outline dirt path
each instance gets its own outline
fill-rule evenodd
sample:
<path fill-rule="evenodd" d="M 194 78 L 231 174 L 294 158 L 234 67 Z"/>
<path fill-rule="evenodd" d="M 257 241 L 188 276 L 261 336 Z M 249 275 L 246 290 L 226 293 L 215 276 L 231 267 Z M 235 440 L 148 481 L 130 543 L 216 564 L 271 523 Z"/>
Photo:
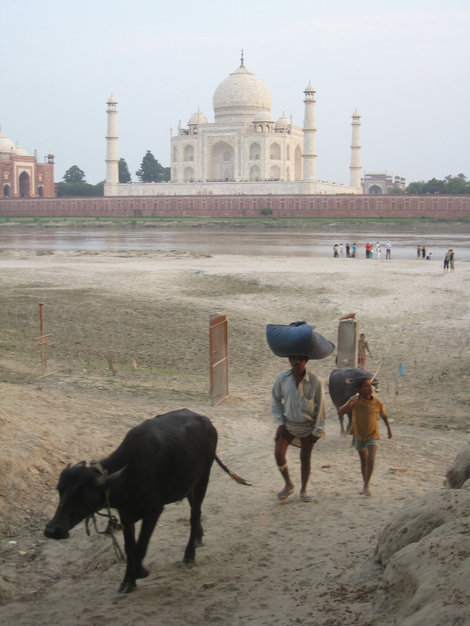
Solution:
<path fill-rule="evenodd" d="M 470 268 L 463 263 L 455 274 L 442 275 L 439 264 L 353 260 L 316 260 L 314 264 L 301 258 L 227 256 L 211 257 L 174 253 L 141 256 L 10 253 L 0 257 L 0 442 L 0 528 L 1 532 L 0 619 L 4 624 L 330 624 L 399 623 L 383 602 L 383 569 L 372 558 L 382 528 L 399 509 L 441 487 L 447 468 L 463 445 L 468 442 L 469 299 Z M 77 527 L 66 542 L 45 540 L 42 529 L 56 507 L 55 486 L 59 472 L 67 463 L 101 457 L 116 446 L 130 427 L 153 415 L 184 406 L 208 415 L 219 429 L 219 454 L 232 469 L 254 483 L 252 488 L 239 487 L 215 466 L 202 512 L 206 538 L 192 570 L 178 568 L 189 532 L 187 502 L 167 507 L 151 540 L 146 562 L 152 572 L 129 597 L 114 593 L 124 572 L 107 538 Z M 380 394 L 392 418 L 393 439 L 380 444 L 370 499 L 359 496 L 359 465 L 348 439 L 341 438 L 334 409 L 329 401 L 327 436 L 314 450 L 311 484 L 313 503 L 301 503 L 297 493 L 281 505 L 275 495 L 280 486 L 272 449 L 274 427 L 270 413 L 270 390 L 275 374 L 287 365 L 271 353 L 264 339 L 265 324 L 305 319 L 335 342 L 339 315 L 355 310 L 374 354 L 370 367 L 385 359 L 380 378 Z M 220 406 L 212 409 L 208 395 L 208 315 L 216 310 L 229 314 L 230 398 Z M 47 349 L 49 378 L 40 378 L 39 353 L 30 340 L 38 335 L 38 302 L 44 302 L 45 330 L 54 334 Z M 335 362 L 333 357 L 309 365 L 326 380 Z M 289 450 L 289 463 L 297 482 L 300 470 L 296 450 Z"/>

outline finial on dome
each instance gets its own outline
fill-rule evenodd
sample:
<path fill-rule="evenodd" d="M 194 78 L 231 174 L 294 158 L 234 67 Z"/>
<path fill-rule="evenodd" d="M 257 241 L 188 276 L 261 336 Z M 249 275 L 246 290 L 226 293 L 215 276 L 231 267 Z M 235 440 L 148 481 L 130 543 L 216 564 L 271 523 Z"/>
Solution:
<path fill-rule="evenodd" d="M 241 49 L 241 60 L 240 67 L 244 67 L 244 51 L 245 50 Z"/>

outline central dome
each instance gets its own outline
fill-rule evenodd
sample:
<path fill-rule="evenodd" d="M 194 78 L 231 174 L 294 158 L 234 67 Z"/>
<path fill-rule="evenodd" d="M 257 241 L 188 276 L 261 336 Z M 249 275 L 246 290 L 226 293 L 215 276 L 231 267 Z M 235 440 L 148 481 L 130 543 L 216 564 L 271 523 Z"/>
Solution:
<path fill-rule="evenodd" d="M 271 97 L 268 89 L 265 84 L 242 64 L 241 66 L 220 83 L 215 92 L 213 98 L 214 114 L 217 122 L 226 117 L 253 116 L 260 110 L 266 111 L 270 111 L 271 107 Z"/>

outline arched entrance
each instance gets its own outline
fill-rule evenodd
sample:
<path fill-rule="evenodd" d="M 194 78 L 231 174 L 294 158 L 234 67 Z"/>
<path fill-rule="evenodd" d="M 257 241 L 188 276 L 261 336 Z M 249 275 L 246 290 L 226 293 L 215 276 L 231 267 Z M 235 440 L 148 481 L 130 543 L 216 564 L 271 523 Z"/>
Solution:
<path fill-rule="evenodd" d="M 19 193 L 20 197 L 30 197 L 31 193 L 30 177 L 27 172 L 22 172 L 20 176 L 19 177 Z"/>
<path fill-rule="evenodd" d="M 3 190 L 3 197 L 7 198 L 8 197 L 10 196 L 10 186 L 7 184 L 5 184 Z"/>
<path fill-rule="evenodd" d="M 232 146 L 226 142 L 220 141 L 212 146 L 209 170 L 209 176 L 211 180 L 234 180 L 234 150 Z"/>
<path fill-rule="evenodd" d="M 377 185 L 373 185 L 369 188 L 368 192 L 369 194 L 376 195 L 381 195 L 382 193 L 382 192 L 381 188 Z"/>

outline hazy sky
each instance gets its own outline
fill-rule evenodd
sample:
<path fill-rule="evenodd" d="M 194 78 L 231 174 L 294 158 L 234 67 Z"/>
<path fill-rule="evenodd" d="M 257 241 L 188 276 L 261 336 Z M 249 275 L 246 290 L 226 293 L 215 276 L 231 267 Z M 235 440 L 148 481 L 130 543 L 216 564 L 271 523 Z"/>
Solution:
<path fill-rule="evenodd" d="M 223 79 L 240 65 L 240 49 L 244 49 L 246 67 L 265 83 L 272 94 L 272 117 L 292 114 L 295 125 L 303 125 L 303 90 L 310 80 L 316 91 L 317 173 L 319 180 L 349 184 L 351 115 L 356 107 L 361 115 L 362 166 L 365 172 L 385 172 L 405 176 L 408 182 L 464 173 L 470 179 L 470 5 L 467 0 L 284 0 L 135 0 L 131 2 L 120 0 L 2 0 L 0 127 L 4 133 L 32 154 L 36 148 L 39 160 L 50 151 L 56 155 L 56 182 L 72 164 L 84 170 L 88 182 L 95 183 L 105 178 L 106 101 L 111 94 L 118 100 L 119 156 L 126 158 L 133 179 L 148 148 L 163 165 L 170 165 L 170 128 L 175 132 L 180 119 L 183 125 L 198 108 L 213 122 L 212 94 Z"/>

